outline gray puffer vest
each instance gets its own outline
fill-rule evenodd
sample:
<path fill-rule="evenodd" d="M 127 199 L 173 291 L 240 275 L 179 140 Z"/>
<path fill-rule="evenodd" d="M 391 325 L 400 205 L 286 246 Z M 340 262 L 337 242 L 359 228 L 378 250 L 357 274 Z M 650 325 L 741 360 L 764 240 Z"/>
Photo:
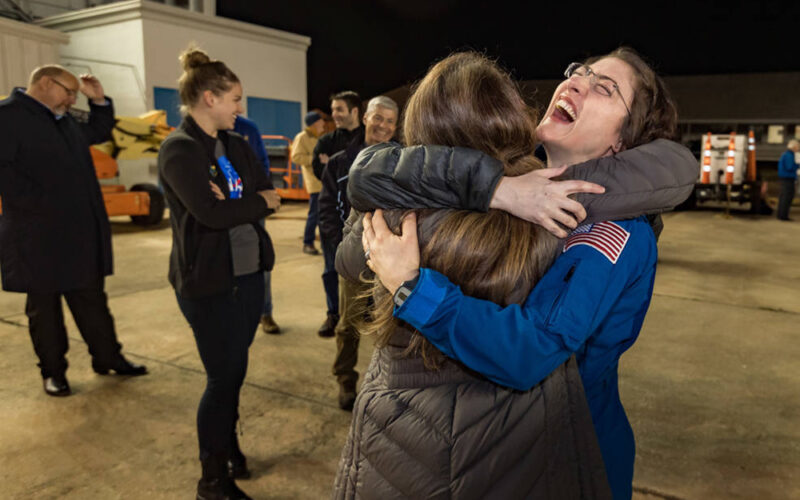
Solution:
<path fill-rule="evenodd" d="M 389 346 L 375 351 L 354 407 L 350 432 L 341 457 L 333 495 L 335 499 L 385 499 L 408 498 L 443 499 L 610 499 L 611 495 L 574 355 L 531 391 L 521 392 L 496 385 L 449 359 L 439 371 L 426 370 L 421 357 L 401 357 L 412 335 L 408 329 L 399 328 Z"/>

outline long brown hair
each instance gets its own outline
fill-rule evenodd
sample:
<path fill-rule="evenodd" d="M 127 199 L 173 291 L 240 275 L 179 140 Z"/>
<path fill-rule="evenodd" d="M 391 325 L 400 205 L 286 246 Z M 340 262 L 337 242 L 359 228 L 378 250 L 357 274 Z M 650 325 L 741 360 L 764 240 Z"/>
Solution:
<path fill-rule="evenodd" d="M 507 175 L 519 175 L 541 167 L 541 162 L 534 157 L 536 115 L 524 102 L 511 78 L 488 58 L 473 52 L 452 54 L 433 66 L 416 88 L 406 107 L 404 127 L 406 144 L 429 144 L 468 147 L 482 151 L 503 161 Z M 467 295 L 492 301 L 502 306 L 522 303 L 554 259 L 558 241 L 541 227 L 519 219 L 505 212 L 494 210 L 484 213 L 456 210 L 427 209 L 417 210 L 421 265 L 443 273 Z M 392 317 L 392 298 L 386 289 L 376 280 L 371 291 L 375 302 L 371 323 L 363 326 L 362 333 L 377 333 L 379 347 L 389 343 L 400 322 Z M 414 332 L 406 353 L 419 352 L 428 368 L 436 369 L 445 357 L 418 332 Z M 385 213 L 391 229 L 399 234 L 402 217 L 410 211 L 392 210 Z"/>

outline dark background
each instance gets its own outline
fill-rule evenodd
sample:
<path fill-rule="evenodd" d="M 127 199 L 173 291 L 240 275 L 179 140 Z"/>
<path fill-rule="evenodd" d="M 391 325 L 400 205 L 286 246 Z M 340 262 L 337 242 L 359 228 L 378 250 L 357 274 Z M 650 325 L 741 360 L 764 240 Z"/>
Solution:
<path fill-rule="evenodd" d="M 328 109 L 328 97 L 334 90 L 353 89 L 366 98 L 418 80 L 432 63 L 458 49 L 476 49 L 496 59 L 519 80 L 559 78 L 567 63 L 610 51 L 622 44 L 632 46 L 650 60 L 662 75 L 682 75 L 800 71 L 800 1 L 788 2 L 644 2 L 633 4 L 597 2 L 588 7 L 578 1 L 526 2 L 459 0 L 422 0 L 282 1 L 218 0 L 218 15 L 309 36 L 313 39 L 308 51 L 308 108 Z M 800 89 L 785 89 L 796 94 Z"/>

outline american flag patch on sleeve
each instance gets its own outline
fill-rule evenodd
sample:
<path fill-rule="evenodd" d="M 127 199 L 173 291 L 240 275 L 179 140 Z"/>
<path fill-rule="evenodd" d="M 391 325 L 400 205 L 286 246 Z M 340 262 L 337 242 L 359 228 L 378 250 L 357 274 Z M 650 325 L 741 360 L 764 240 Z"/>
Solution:
<path fill-rule="evenodd" d="M 601 222 L 590 225 L 585 225 L 578 228 L 570 234 L 565 243 L 563 250 L 564 253 L 571 248 L 580 245 L 585 245 L 593 248 L 598 251 L 615 264 L 626 245 L 631 234 L 614 222 Z"/>

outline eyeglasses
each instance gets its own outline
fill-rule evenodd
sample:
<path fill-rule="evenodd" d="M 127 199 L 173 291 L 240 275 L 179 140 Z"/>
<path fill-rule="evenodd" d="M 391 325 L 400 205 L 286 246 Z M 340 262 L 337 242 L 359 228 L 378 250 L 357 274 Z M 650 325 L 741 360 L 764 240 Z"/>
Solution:
<path fill-rule="evenodd" d="M 564 74 L 567 79 L 573 76 L 584 76 L 589 77 L 590 88 L 597 94 L 607 97 L 612 97 L 615 91 L 620 97 L 630 118 L 631 112 L 620 90 L 618 85 L 614 80 L 607 76 L 595 73 L 588 65 L 580 63 L 572 62 L 566 69 Z"/>
<path fill-rule="evenodd" d="M 54 78 L 51 78 L 52 81 L 64 89 L 67 93 L 70 98 L 73 98 L 77 96 L 77 90 L 74 90 L 69 88 Z"/>

